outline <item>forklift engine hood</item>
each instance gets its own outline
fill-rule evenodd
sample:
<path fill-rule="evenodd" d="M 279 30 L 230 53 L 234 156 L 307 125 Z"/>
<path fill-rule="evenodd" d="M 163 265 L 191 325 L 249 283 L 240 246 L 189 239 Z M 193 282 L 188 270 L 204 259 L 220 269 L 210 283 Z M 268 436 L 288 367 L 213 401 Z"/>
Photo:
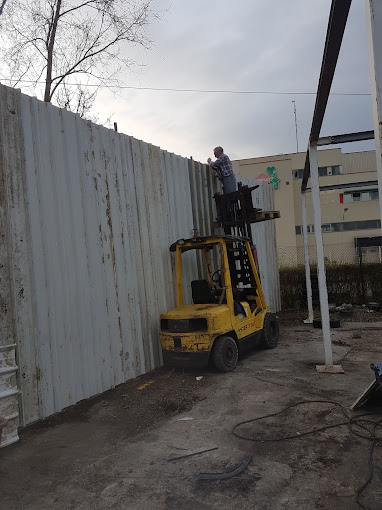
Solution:
<path fill-rule="evenodd" d="M 229 307 L 225 304 L 220 305 L 218 304 L 200 304 L 196 305 L 184 305 L 169 311 L 161 315 L 161 318 L 174 319 L 199 318 L 215 318 L 225 314 L 229 314 Z"/>
<path fill-rule="evenodd" d="M 161 315 L 161 330 L 176 333 L 182 331 L 182 324 L 186 329 L 188 324 L 188 332 L 193 331 L 203 331 L 230 330 L 232 326 L 231 323 L 230 310 L 226 304 L 201 304 L 199 305 L 184 305 Z"/>

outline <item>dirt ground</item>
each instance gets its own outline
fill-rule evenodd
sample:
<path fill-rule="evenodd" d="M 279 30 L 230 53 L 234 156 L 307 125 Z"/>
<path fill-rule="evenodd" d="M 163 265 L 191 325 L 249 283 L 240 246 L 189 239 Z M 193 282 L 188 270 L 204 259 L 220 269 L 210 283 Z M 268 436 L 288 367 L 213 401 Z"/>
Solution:
<path fill-rule="evenodd" d="M 342 312 L 331 311 L 330 315 L 332 319 L 340 319 L 343 325 L 348 323 L 361 322 L 375 322 L 382 321 L 382 312 L 373 310 L 366 306 L 354 305 L 349 312 L 344 311 Z M 301 322 L 308 317 L 308 312 L 300 310 L 288 310 L 279 314 L 280 323 L 286 326 L 294 326 L 301 325 Z M 320 319 L 320 313 L 318 309 L 314 311 L 314 318 Z"/>
<path fill-rule="evenodd" d="M 63 510 L 150 509 L 221 510 L 237 508 L 262 510 L 301 509 L 354 510 L 360 508 L 381 509 L 382 488 L 381 483 L 382 451 L 379 442 L 375 442 L 372 458 L 373 478 L 361 493 L 357 504 L 357 492 L 369 477 L 369 458 L 373 441 L 352 434 L 339 407 L 322 400 L 339 402 L 349 415 L 370 412 L 369 421 L 377 422 L 382 416 L 377 409 L 350 413 L 349 407 L 374 378 L 369 363 L 381 361 L 381 341 L 382 314 L 377 313 L 372 317 L 380 322 L 361 322 L 362 314 L 343 321 L 343 327 L 332 332 L 334 361 L 342 364 L 345 374 L 317 374 L 315 364 L 323 362 L 322 331 L 300 323 L 302 317 L 288 313 L 280 314 L 280 345 L 272 351 L 255 350 L 241 359 L 235 371 L 226 375 L 208 371 L 186 371 L 164 367 L 126 383 L 107 393 L 79 404 L 58 415 L 20 431 L 20 442 L 0 451 L 0 510 Z M 198 480 L 194 475 L 201 472 L 215 473 L 233 470 L 247 454 L 252 456 L 251 462 L 241 474 L 226 480 Z M 237 423 L 277 412 L 300 401 L 305 403 L 269 418 L 241 425 L 234 430 L 248 439 L 237 438 L 232 432 Z M 339 423 L 345 424 L 305 436 L 307 431 Z M 170 459 L 213 448 L 214 450 L 178 460 Z M 354 424 L 353 431 L 368 435 L 368 431 Z M 372 423 L 364 422 L 363 427 L 373 428 Z M 284 436 L 297 436 L 284 441 Z"/>

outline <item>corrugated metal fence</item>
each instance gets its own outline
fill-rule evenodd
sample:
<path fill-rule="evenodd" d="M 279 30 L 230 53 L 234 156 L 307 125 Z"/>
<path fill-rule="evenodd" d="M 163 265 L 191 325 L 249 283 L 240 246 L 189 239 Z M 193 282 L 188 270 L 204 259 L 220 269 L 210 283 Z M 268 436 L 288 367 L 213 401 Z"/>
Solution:
<path fill-rule="evenodd" d="M 188 236 L 194 226 L 207 233 L 213 213 L 212 195 L 215 182 L 212 176 L 204 184 L 197 176 L 198 170 L 190 171 L 188 160 L 148 144 L 82 120 L 78 116 L 21 94 L 15 90 L 0 85 L 0 196 L 2 239 L 0 253 L 1 345 L 11 344 L 17 338 L 22 424 L 28 424 L 148 371 L 161 363 L 158 335 L 158 319 L 161 312 L 175 305 L 174 259 L 167 248 L 175 239 Z M 191 257 L 186 268 L 188 280 L 196 269 L 196 257 Z M 254 236 L 275 236 L 274 227 L 267 232 L 256 227 Z M 267 278 L 269 262 L 275 251 L 266 255 L 262 278 Z"/>

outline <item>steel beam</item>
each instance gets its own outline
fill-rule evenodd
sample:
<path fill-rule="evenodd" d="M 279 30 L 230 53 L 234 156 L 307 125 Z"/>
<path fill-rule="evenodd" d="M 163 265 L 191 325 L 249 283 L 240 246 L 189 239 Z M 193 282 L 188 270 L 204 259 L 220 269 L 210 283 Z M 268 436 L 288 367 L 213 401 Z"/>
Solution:
<path fill-rule="evenodd" d="M 321 215 L 320 192 L 319 185 L 317 147 L 316 143 L 310 143 L 309 147 L 310 173 L 312 189 L 312 196 L 314 223 L 314 231 L 317 254 L 317 266 L 319 290 L 320 307 L 324 347 L 325 361 L 325 369 L 330 371 L 333 367 L 332 345 L 331 338 L 329 312 L 328 297 L 326 281 L 324 255 L 322 234 L 321 225 L 322 222 Z"/>
<path fill-rule="evenodd" d="M 313 313 L 312 294 L 311 279 L 310 270 L 309 253 L 308 244 L 307 225 L 306 202 L 306 196 L 305 192 L 302 192 L 301 195 L 302 223 L 303 234 L 304 250 L 304 261 L 305 265 L 306 285 L 307 296 L 308 314 L 308 319 L 304 320 L 304 323 L 311 324 L 313 323 Z"/>
<path fill-rule="evenodd" d="M 366 0 L 366 20 L 368 41 L 369 63 L 369 68 L 371 84 L 372 104 L 374 127 L 376 156 L 378 183 L 378 187 L 380 191 L 380 198 L 379 202 L 380 208 L 380 215 L 382 219 L 382 149 L 382 33 L 381 29 L 382 23 L 382 4 L 381 0 Z"/>
<path fill-rule="evenodd" d="M 366 132 L 361 132 L 329 136 L 325 137 L 320 137 L 317 141 L 317 146 L 322 146 L 336 144 L 352 142 L 374 139 L 374 131 L 364 131 Z"/>
<path fill-rule="evenodd" d="M 334 75 L 349 11 L 351 4 L 351 0 L 332 0 L 322 63 L 312 124 L 309 140 L 311 142 L 316 143 L 319 137 Z M 309 149 L 307 153 L 301 190 L 305 191 L 309 177 L 310 166 L 309 165 Z"/>

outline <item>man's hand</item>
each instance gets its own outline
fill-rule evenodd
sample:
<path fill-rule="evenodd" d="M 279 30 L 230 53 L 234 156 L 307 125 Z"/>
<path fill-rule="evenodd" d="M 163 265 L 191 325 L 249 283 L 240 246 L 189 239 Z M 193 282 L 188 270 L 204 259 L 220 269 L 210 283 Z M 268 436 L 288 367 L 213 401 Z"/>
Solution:
<path fill-rule="evenodd" d="M 207 161 L 210 166 L 211 163 L 211 158 L 208 158 Z"/>

